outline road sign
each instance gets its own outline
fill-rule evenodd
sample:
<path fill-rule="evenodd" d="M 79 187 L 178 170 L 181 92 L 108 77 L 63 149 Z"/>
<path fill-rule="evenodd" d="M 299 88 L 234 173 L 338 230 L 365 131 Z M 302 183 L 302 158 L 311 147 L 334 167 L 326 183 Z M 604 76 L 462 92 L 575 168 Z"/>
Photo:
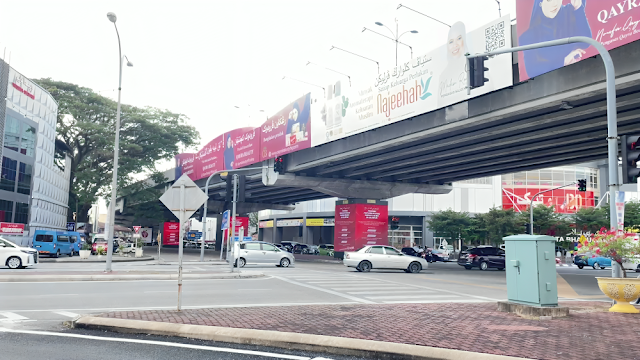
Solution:
<path fill-rule="evenodd" d="M 221 230 L 227 230 L 229 227 L 230 212 L 231 211 L 227 210 L 223 212 L 221 224 Z"/>
<path fill-rule="evenodd" d="M 140 229 L 141 229 L 141 226 L 133 226 L 135 233 L 138 234 Z"/>
<path fill-rule="evenodd" d="M 202 205 L 207 200 L 207 196 L 185 173 L 160 197 L 160 201 L 179 219 L 180 223 L 183 223 L 191 217 Z M 181 212 L 181 188 L 184 184 L 184 197 L 183 201 L 184 207 Z"/>
<path fill-rule="evenodd" d="M 187 237 L 191 240 L 198 240 L 202 238 L 202 232 L 196 231 L 189 231 Z"/>
<path fill-rule="evenodd" d="M 67 225 L 67 231 L 73 231 L 71 232 L 75 231 L 75 229 L 76 223 L 74 222 L 68 222 Z"/>

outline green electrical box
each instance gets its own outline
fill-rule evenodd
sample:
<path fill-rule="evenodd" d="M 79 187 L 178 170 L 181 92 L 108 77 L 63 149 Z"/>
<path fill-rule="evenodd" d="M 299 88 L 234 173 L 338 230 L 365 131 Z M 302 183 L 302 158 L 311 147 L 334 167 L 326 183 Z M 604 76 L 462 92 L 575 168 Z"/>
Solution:
<path fill-rule="evenodd" d="M 553 307 L 558 306 L 558 301 L 555 254 L 556 241 L 554 237 L 541 235 L 513 235 L 503 238 L 505 245 L 505 260 L 508 298 L 510 302 L 543 307 Z"/>

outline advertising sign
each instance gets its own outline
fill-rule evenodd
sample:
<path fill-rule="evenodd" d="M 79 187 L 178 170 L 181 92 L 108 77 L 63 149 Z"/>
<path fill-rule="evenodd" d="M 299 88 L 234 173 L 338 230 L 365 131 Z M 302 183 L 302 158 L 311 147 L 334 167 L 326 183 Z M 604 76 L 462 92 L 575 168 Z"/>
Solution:
<path fill-rule="evenodd" d="M 179 222 L 165 222 L 164 224 L 163 241 L 163 245 L 179 245 Z"/>
<path fill-rule="evenodd" d="M 261 127 L 261 138 L 260 143 L 261 149 L 260 160 L 265 160 L 296 151 L 311 147 L 311 94 L 308 93 L 283 109 L 264 123 Z"/>
<path fill-rule="evenodd" d="M 595 206 L 595 196 L 593 191 L 582 192 L 575 189 L 558 189 L 537 196 L 534 205 L 543 204 L 549 207 L 553 207 L 555 212 L 568 214 L 577 212 L 581 208 Z M 531 197 L 540 191 L 547 190 L 546 188 L 536 187 L 508 188 L 504 187 L 502 194 L 503 209 L 512 209 L 515 211 L 527 211 L 531 203 Z"/>
<path fill-rule="evenodd" d="M 329 218 L 309 219 L 310 218 L 306 219 L 306 226 L 334 226 L 335 223 L 333 218 Z"/>
<path fill-rule="evenodd" d="M 24 231 L 25 224 L 18 223 L 14 223 L 0 222 L 0 234 L 9 235 L 23 235 Z"/>
<path fill-rule="evenodd" d="M 234 236 L 248 236 L 249 226 L 249 217 L 235 217 L 231 220 L 236 222 L 235 223 L 235 232 Z M 229 223 L 229 225 L 228 229 L 224 231 L 224 238 L 228 237 L 227 236 L 227 232 L 230 232 L 232 228 L 232 223 Z M 240 234 L 241 229 L 242 230 L 242 234 Z"/>
<path fill-rule="evenodd" d="M 248 165 L 254 164 L 260 161 L 260 128 L 242 128 L 240 129 L 236 129 L 224 135 L 224 142 L 225 146 L 223 155 L 224 159 L 224 169 L 227 170 L 241 168 Z"/>
<path fill-rule="evenodd" d="M 355 246 L 356 228 L 356 204 L 337 204 L 335 208 L 334 248 L 336 252 L 352 251 L 356 250 Z"/>
<path fill-rule="evenodd" d="M 144 227 L 140 230 L 141 238 L 144 242 L 146 244 L 151 244 L 152 242 L 152 228 Z"/>
<path fill-rule="evenodd" d="M 273 220 L 269 220 L 267 221 L 260 221 L 259 224 L 259 228 L 273 228 L 274 222 Z"/>
<path fill-rule="evenodd" d="M 616 214 L 617 220 L 617 228 L 618 232 L 624 232 L 625 199 L 625 192 L 617 191 L 616 190 L 615 197 Z"/>
<path fill-rule="evenodd" d="M 284 219 L 280 220 L 277 220 L 276 226 L 279 227 L 294 227 L 301 226 L 303 223 L 303 219 Z"/>
<path fill-rule="evenodd" d="M 606 49 L 610 50 L 640 39 L 640 31 L 638 27 L 640 16 L 639 2 L 632 0 L 517 0 L 516 4 L 517 20 L 517 33 L 520 46 L 530 44 L 575 36 L 584 36 L 592 38 L 604 45 Z M 575 43 L 523 52 L 519 53 L 519 74 L 522 81 L 577 62 L 581 60 L 599 54 L 594 48 L 585 43 Z"/>
<path fill-rule="evenodd" d="M 347 201 L 339 201 L 336 206 L 335 215 L 334 242 L 336 252 L 350 251 L 354 251 L 366 245 L 388 245 L 388 205 L 384 202 L 378 201 L 374 204 L 370 204 L 360 200 L 351 200 Z"/>
<path fill-rule="evenodd" d="M 325 86 L 324 105 L 314 105 L 312 117 L 314 126 L 312 137 L 312 147 L 317 145 L 376 128 L 425 113 L 512 85 L 512 56 L 495 56 L 484 63 L 489 70 L 485 76 L 490 80 L 484 86 L 471 90 L 471 95 L 467 95 L 467 67 L 466 53 L 479 53 L 511 47 L 510 15 L 507 15 L 478 29 L 468 32 L 465 25 L 461 22 L 453 24 L 447 37 L 439 40 L 441 46 L 426 54 L 400 64 L 391 70 L 382 72 L 369 83 L 361 86 L 354 84 L 353 88 L 342 85 L 340 81 Z"/>
<path fill-rule="evenodd" d="M 225 230 L 229 228 L 230 210 L 227 210 L 223 212 L 222 217 L 221 226 L 221 230 Z"/>
<path fill-rule="evenodd" d="M 74 222 L 68 222 L 66 227 L 67 229 L 67 231 L 74 232 L 76 228 L 76 223 Z"/>

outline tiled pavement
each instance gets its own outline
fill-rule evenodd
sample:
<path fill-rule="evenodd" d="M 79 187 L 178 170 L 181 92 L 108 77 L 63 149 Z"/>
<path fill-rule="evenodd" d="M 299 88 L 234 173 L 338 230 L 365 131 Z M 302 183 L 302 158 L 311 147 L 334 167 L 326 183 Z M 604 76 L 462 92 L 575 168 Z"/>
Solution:
<path fill-rule="evenodd" d="M 561 305 L 571 307 L 570 317 L 564 319 L 544 320 L 527 320 L 512 314 L 498 312 L 496 303 L 373 304 L 237 308 L 188 310 L 180 312 L 172 311 L 129 311 L 105 313 L 104 317 L 239 328 L 244 328 L 335 336 L 438 347 L 538 359 L 622 359 L 627 360 L 640 359 L 640 315 L 607 313 L 608 304 L 600 302 L 566 302 Z"/>

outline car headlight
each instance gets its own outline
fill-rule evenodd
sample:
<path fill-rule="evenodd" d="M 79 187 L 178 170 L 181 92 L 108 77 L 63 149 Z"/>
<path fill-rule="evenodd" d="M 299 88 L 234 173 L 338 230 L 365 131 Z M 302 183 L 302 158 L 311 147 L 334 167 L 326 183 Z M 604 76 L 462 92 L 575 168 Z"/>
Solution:
<path fill-rule="evenodd" d="M 28 254 L 34 254 L 37 252 L 33 251 L 25 250 L 21 250 L 21 252 Z"/>

